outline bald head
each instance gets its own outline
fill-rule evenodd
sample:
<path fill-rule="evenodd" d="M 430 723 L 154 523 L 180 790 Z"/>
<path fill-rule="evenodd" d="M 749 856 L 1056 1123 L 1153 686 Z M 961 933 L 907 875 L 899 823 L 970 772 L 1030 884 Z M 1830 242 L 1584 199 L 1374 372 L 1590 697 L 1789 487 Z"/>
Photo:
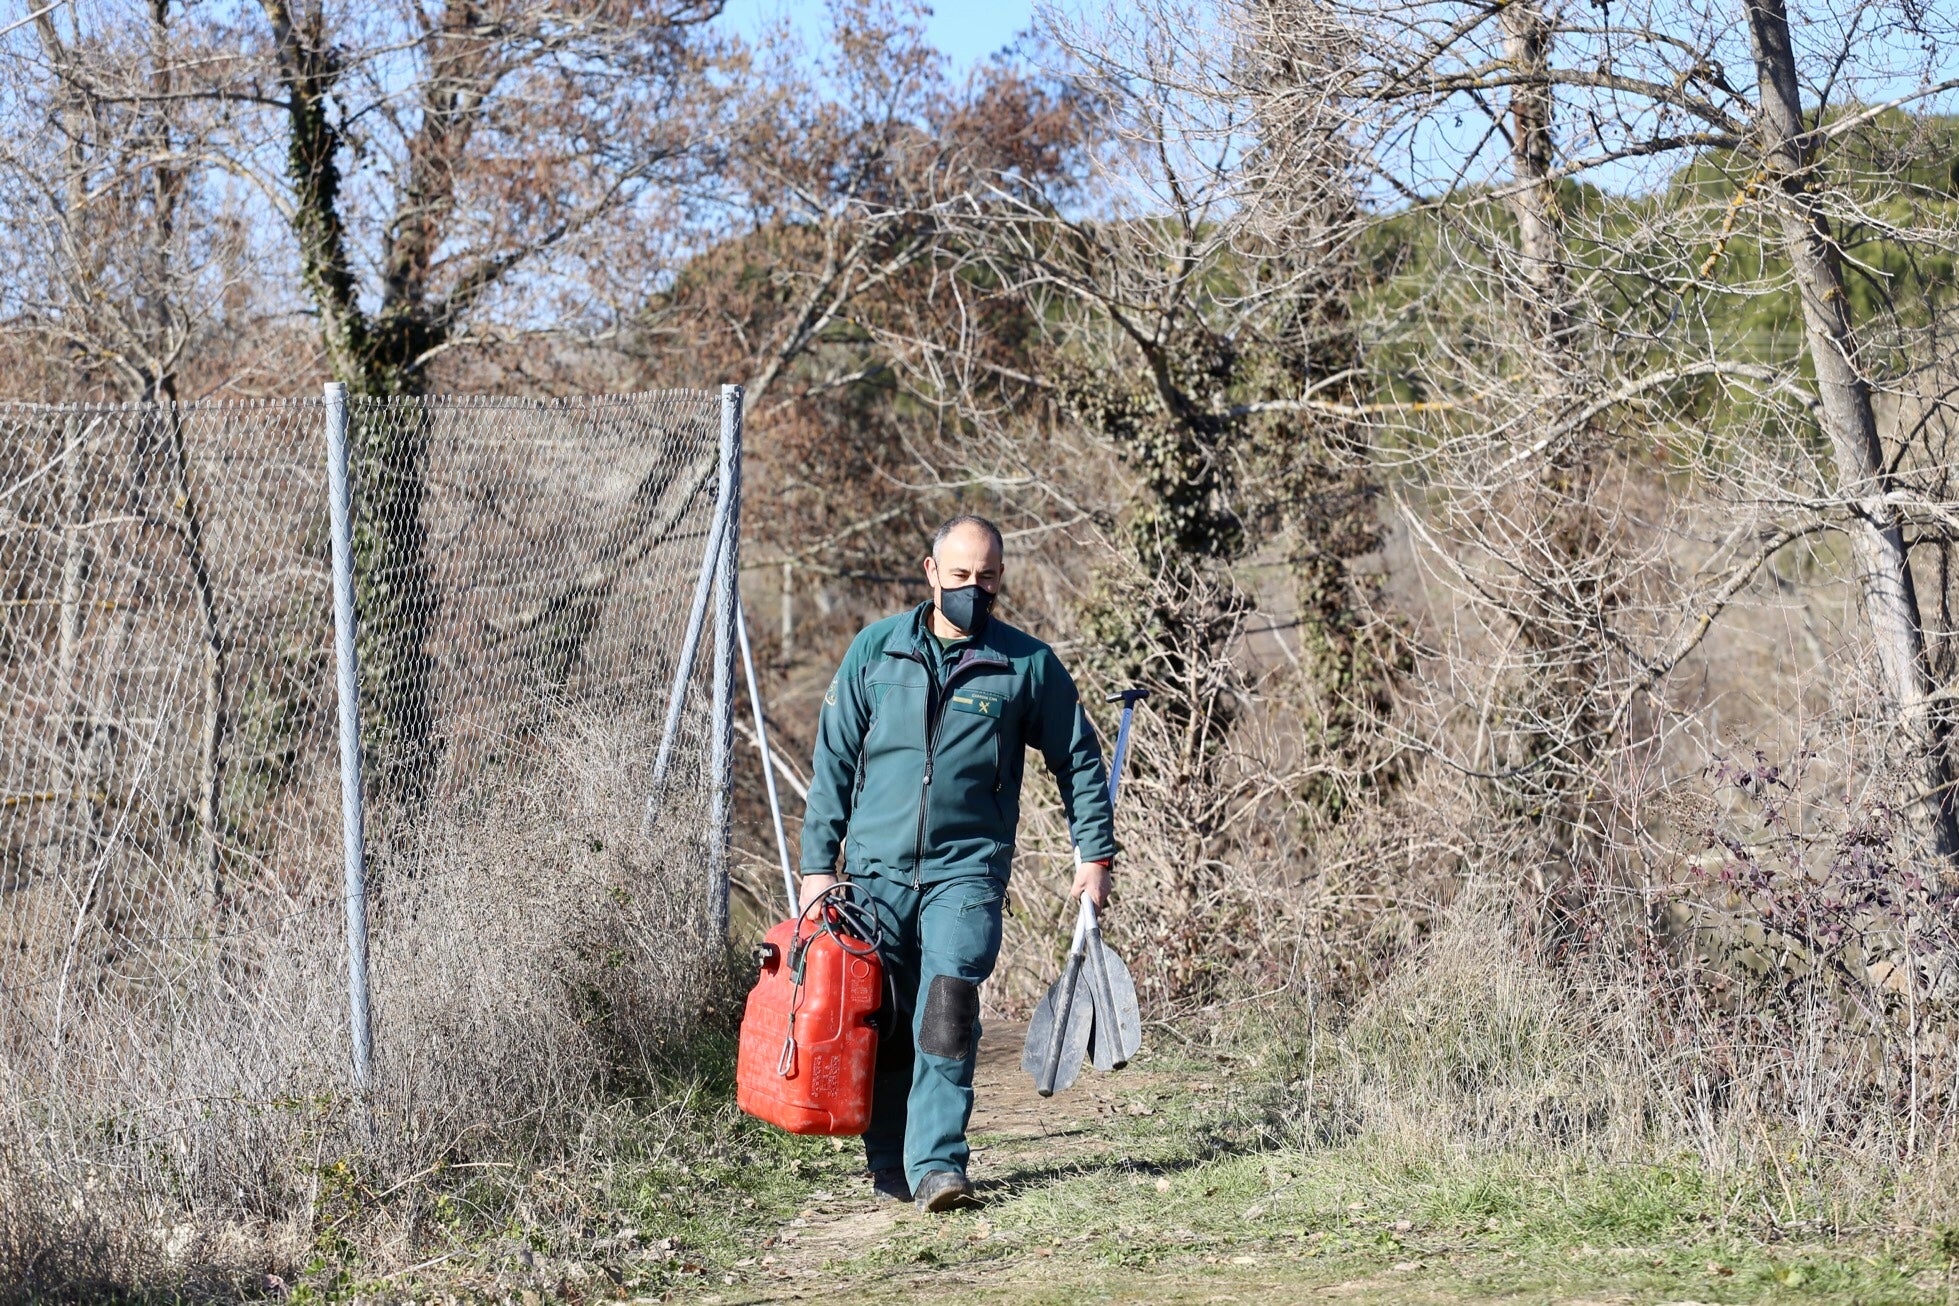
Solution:
<path fill-rule="evenodd" d="M 984 533 L 998 550 L 1004 553 L 1004 539 L 997 526 L 989 520 L 975 514 L 961 514 L 948 519 L 939 526 L 933 535 L 931 552 L 936 556 L 942 543 L 955 533 L 975 528 Z"/>
<path fill-rule="evenodd" d="M 924 561 L 925 576 L 932 587 L 935 610 L 935 630 L 945 621 L 943 592 L 976 586 L 990 595 L 997 594 L 1004 571 L 1003 542 L 998 528 L 983 518 L 965 516 L 952 519 L 935 533 L 932 552 Z M 938 633 L 949 636 L 965 628 L 947 623 Z"/>
<path fill-rule="evenodd" d="M 931 553 L 926 560 L 926 575 L 936 588 L 955 588 L 977 583 L 990 591 L 995 590 L 1004 564 L 1003 540 L 998 528 L 984 518 L 963 514 L 944 523 L 934 534 Z"/>

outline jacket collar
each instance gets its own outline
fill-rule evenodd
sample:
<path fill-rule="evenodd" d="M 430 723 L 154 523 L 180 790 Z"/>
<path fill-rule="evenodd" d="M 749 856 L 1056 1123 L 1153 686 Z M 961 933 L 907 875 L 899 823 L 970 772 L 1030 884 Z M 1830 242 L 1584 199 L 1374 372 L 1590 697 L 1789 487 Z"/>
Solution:
<path fill-rule="evenodd" d="M 912 609 L 910 625 L 910 649 L 886 651 L 912 655 L 923 661 L 928 668 L 939 665 L 942 648 L 930 625 L 933 603 L 928 599 Z M 955 661 L 947 668 L 947 672 L 974 661 L 1007 662 L 1006 656 L 989 641 L 997 626 L 998 618 L 990 617 L 979 634 L 968 636 Z"/>

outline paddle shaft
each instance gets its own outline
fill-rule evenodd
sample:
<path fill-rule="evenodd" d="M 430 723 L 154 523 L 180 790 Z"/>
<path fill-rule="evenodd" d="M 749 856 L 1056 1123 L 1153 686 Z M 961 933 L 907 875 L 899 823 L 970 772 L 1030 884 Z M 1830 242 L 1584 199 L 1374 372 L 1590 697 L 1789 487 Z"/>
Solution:
<path fill-rule="evenodd" d="M 1098 1011 L 1112 1013 L 1116 1010 L 1113 991 L 1104 954 L 1098 911 L 1084 893 L 1078 935 L 1085 929 L 1088 939 L 1087 955 L 1090 961 L 1091 976 L 1099 998 Z M 1123 708 L 1111 764 L 1109 787 L 1110 804 L 1113 812 L 1118 797 L 1122 770 L 1126 756 L 1135 704 L 1147 691 L 1131 690 L 1120 695 Z M 1120 1069 L 1127 1064 L 1126 1058 L 1119 1057 L 1112 1062 L 1113 1068 Z"/>
<path fill-rule="evenodd" d="M 1079 919 L 1052 1014 L 1052 1025 L 1047 1051 L 1037 1083 L 1037 1091 L 1043 1098 L 1053 1094 L 1065 1044 L 1087 941 L 1084 918 Z"/>
<path fill-rule="evenodd" d="M 1092 904 L 1084 898 L 1084 906 L 1088 927 L 1088 940 L 1087 955 L 1090 961 L 1091 976 L 1099 999 L 1097 1009 L 1112 1015 L 1116 1012 L 1113 988 L 1110 978 L 1098 919 Z M 1127 1059 L 1118 1052 L 1111 1060 L 1111 1068 L 1120 1069 L 1127 1065 Z M 1119 1033 L 1111 1032 L 1116 1041 L 1112 1046 L 1120 1048 Z"/>

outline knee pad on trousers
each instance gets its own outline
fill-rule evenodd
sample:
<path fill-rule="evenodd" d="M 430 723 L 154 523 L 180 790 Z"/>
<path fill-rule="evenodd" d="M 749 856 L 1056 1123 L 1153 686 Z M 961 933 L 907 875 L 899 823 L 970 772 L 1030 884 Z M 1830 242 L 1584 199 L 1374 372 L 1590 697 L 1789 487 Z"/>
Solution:
<path fill-rule="evenodd" d="M 917 1043 L 921 1050 L 935 1056 L 963 1060 L 971 1053 L 979 1008 L 977 983 L 952 975 L 938 975 L 932 979 L 920 1024 Z"/>

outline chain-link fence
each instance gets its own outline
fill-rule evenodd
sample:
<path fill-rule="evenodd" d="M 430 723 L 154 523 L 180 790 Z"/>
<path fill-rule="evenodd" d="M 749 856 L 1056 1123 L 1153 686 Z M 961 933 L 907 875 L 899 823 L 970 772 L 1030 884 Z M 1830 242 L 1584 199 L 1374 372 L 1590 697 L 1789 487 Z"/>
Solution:
<path fill-rule="evenodd" d="M 671 865 L 692 870 L 704 927 L 723 909 L 710 889 L 724 853 L 732 594 L 709 603 L 704 559 L 733 555 L 715 548 L 718 505 L 735 503 L 738 390 L 546 401 L 414 399 L 90 407 L 0 406 L 0 1058 L 14 1074 L 165 1077 L 183 1030 L 223 1005 L 246 1012 L 283 984 L 345 995 L 350 973 L 337 931 L 364 889 L 377 954 L 410 938 L 418 882 L 443 874 L 459 843 L 509 810 L 592 809 L 593 796 L 566 787 L 648 780 L 676 680 L 697 686 L 673 722 L 658 817 L 641 832 Z M 333 415 L 345 411 L 351 529 L 345 542 L 357 630 L 365 869 L 344 898 L 343 800 L 328 452 Z M 703 651 L 684 680 L 690 613 L 701 606 L 718 656 Z M 341 1023 L 318 1068 L 360 1062 Z M 390 1046 L 388 976 L 376 973 L 375 1018 Z M 401 1029 L 391 1039 L 410 1056 L 423 1032 Z M 223 1055 L 252 1062 L 247 1031 Z M 252 1080 L 249 1064 L 210 1080 Z"/>

